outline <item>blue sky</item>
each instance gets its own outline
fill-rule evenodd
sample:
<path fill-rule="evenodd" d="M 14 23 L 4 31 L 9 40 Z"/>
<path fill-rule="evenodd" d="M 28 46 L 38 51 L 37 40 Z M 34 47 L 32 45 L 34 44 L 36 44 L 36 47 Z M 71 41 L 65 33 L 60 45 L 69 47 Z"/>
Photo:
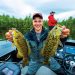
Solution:
<path fill-rule="evenodd" d="M 55 14 L 55 18 L 59 21 L 65 19 L 66 19 L 71 16 L 74 17 L 75 17 L 75 0 L 0 0 L 0 14 L 4 14 L 12 16 L 15 16 L 17 18 L 23 18 L 28 15 L 31 15 L 31 17 L 34 13 L 39 12 L 43 14 L 44 19 L 47 19 L 48 16 L 51 11 L 55 11 L 56 13 Z"/>

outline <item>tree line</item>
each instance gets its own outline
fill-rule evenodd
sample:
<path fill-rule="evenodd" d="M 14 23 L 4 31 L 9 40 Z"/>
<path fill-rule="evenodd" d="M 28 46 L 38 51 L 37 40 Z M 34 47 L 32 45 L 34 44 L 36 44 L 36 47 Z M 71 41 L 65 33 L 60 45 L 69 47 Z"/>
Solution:
<path fill-rule="evenodd" d="M 32 28 L 32 20 L 31 16 L 27 16 L 23 19 L 20 18 L 18 19 L 13 16 L 13 17 L 8 16 L 10 15 L 6 15 L 2 14 L 4 15 L 0 15 L 0 38 L 4 38 L 6 36 L 4 36 L 7 31 L 12 28 L 15 28 L 22 32 L 24 34 Z M 64 25 L 68 28 L 69 28 L 71 32 L 70 31 L 70 36 L 68 36 L 72 39 L 75 39 L 75 34 L 74 36 L 75 30 L 75 18 L 70 17 L 66 20 L 61 21 L 63 22 L 58 22 L 59 24 Z M 44 26 L 48 28 L 48 24 L 47 20 L 44 20 Z"/>

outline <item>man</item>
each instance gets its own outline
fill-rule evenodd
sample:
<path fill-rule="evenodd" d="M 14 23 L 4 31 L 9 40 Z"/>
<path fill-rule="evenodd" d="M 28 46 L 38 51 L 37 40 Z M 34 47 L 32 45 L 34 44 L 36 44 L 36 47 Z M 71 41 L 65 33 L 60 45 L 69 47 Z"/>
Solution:
<path fill-rule="evenodd" d="M 33 29 L 26 33 L 25 36 L 25 37 L 29 43 L 31 50 L 30 57 L 28 58 L 30 58 L 28 70 L 26 75 L 35 75 L 35 74 L 39 68 L 43 65 L 42 63 L 44 59 L 40 53 L 44 45 L 44 41 L 46 40 L 48 34 L 48 30 L 43 27 L 43 18 L 41 14 L 40 13 L 36 13 L 34 14 L 32 20 L 33 18 Z M 52 63 L 51 61 L 50 64 L 51 65 L 58 65 L 56 67 L 54 66 L 50 66 L 51 69 L 56 72 L 57 71 L 61 72 L 59 71 L 61 67 L 54 58 L 51 58 Z M 64 36 L 63 33 L 62 36 Z M 8 40 L 10 39 L 9 37 Z"/>
<path fill-rule="evenodd" d="M 48 17 L 48 22 L 49 30 L 51 30 L 57 23 L 57 21 L 54 17 L 55 12 L 51 11 L 53 12 L 50 12 L 50 15 Z"/>

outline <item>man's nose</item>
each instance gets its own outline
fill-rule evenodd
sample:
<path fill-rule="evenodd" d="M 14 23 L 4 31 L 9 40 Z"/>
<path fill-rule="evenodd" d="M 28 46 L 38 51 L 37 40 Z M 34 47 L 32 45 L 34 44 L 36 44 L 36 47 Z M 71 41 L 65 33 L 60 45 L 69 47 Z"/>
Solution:
<path fill-rule="evenodd" d="M 38 22 L 35 24 L 39 25 L 41 23 Z"/>

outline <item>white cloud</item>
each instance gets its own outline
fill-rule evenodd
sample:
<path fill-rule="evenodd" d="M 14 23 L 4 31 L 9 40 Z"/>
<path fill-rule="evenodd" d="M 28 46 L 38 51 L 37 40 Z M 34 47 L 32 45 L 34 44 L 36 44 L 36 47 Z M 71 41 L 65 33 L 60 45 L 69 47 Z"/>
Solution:
<path fill-rule="evenodd" d="M 65 20 L 63 19 L 68 19 L 70 16 L 75 17 L 75 10 L 71 11 L 69 11 L 58 14 L 55 15 L 55 18 L 59 20 L 57 21 Z"/>
<path fill-rule="evenodd" d="M 39 1 L 34 0 L 39 4 L 41 4 L 48 3 L 56 1 L 57 0 L 37 0 Z"/>
<path fill-rule="evenodd" d="M 58 21 L 65 19 L 66 19 L 71 16 L 74 16 L 75 18 L 75 3 L 74 5 L 75 1 L 73 0 L 68 0 L 70 1 L 66 0 L 0 0 L 0 14 L 5 13 L 3 14 L 8 14 L 8 15 L 17 17 L 18 18 L 24 18 L 25 16 L 34 14 L 36 12 L 42 12 L 42 13 L 44 17 L 44 19 L 48 20 L 47 19 L 49 18 L 47 18 L 49 14 L 50 13 L 46 13 L 49 12 L 52 8 L 52 10 L 56 11 L 55 18 L 59 20 Z"/>
<path fill-rule="evenodd" d="M 54 15 L 55 19 L 57 19 L 59 21 L 65 20 L 69 18 L 70 16 L 75 17 L 75 10 L 71 11 L 63 12 L 62 13 L 56 14 Z M 48 14 L 43 14 L 44 20 L 48 20 L 48 15 L 50 14 L 46 15 Z"/>
<path fill-rule="evenodd" d="M 58 0 L 25 0 L 26 2 L 32 5 L 34 5 L 38 6 L 36 5 L 40 6 L 42 5 L 43 4 L 53 2 Z M 41 5 L 40 5 L 40 4 L 41 4 Z"/>
<path fill-rule="evenodd" d="M 9 12 L 12 12 L 16 14 L 14 16 L 24 17 L 23 16 L 29 15 L 29 14 L 33 14 L 34 12 L 37 12 L 38 10 L 35 10 L 33 7 L 23 2 L 23 0 L 2 0 L 2 1 L 0 1 L 1 7 L 3 6 L 3 9 L 4 7 L 8 9 L 5 9 L 5 11 L 8 11 L 8 14 Z M 9 11 L 8 11 L 9 8 Z M 4 11 L 4 10 L 3 11 Z"/>

